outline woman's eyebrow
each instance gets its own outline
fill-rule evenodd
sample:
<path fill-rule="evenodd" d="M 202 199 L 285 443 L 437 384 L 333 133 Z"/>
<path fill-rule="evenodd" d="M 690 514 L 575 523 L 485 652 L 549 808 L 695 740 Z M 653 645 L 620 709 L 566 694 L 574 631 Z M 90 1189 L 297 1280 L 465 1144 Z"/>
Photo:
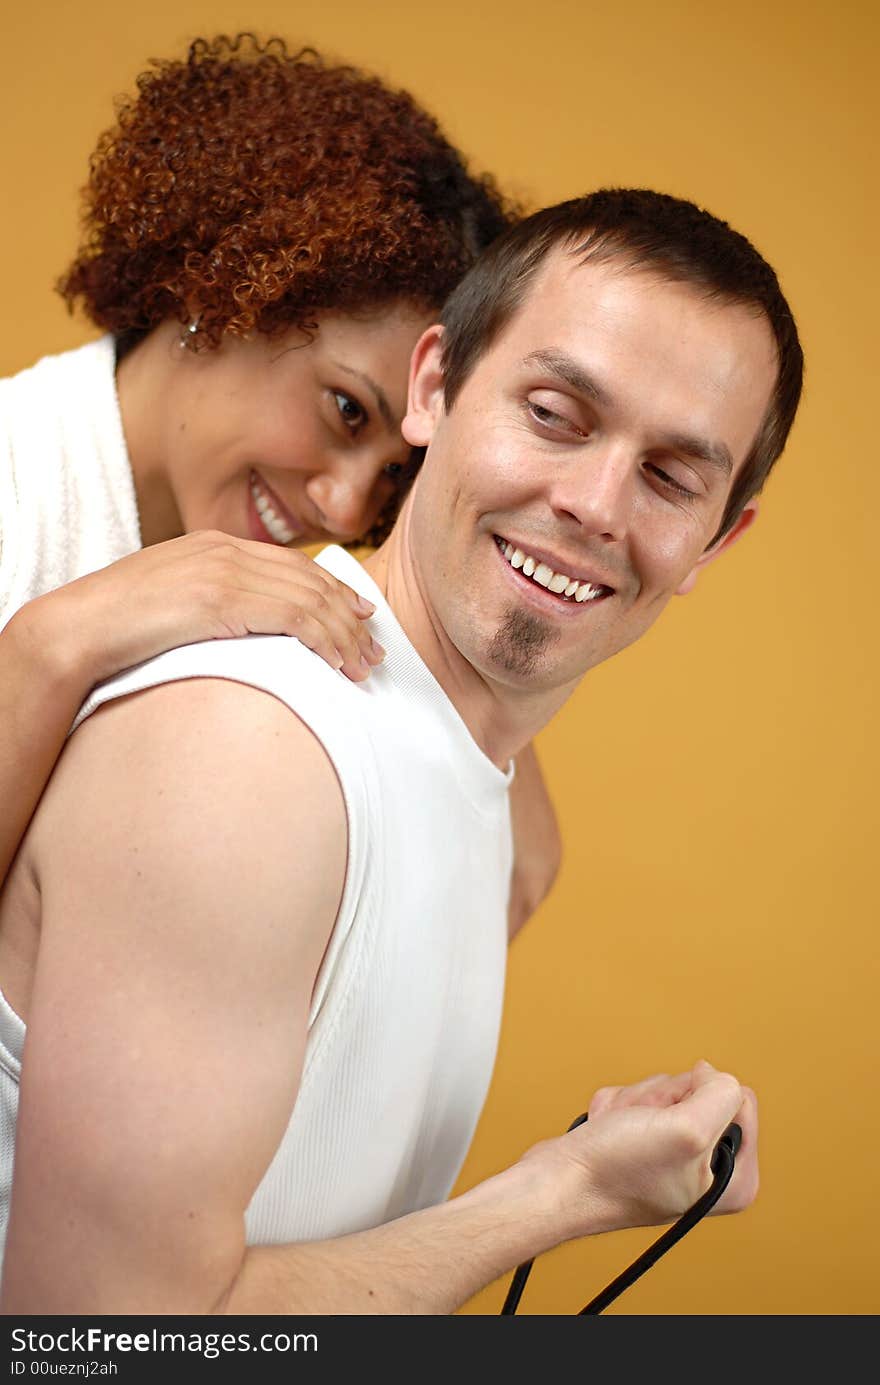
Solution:
<path fill-rule="evenodd" d="M 398 427 L 387 398 L 381 387 L 367 374 L 338 361 L 330 361 L 332 366 L 356 378 L 367 387 L 373 396 L 379 411 L 389 431 L 397 431 Z"/>

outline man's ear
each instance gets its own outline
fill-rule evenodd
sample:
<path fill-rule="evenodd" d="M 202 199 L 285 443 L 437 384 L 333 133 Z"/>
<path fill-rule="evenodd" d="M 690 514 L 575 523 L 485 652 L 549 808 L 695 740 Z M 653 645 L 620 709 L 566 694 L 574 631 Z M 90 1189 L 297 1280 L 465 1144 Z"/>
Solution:
<path fill-rule="evenodd" d="M 758 514 L 758 499 L 752 499 L 745 506 L 732 528 L 715 544 L 705 551 L 676 591 L 676 595 L 685 595 L 693 590 L 700 572 L 704 567 L 730 548 L 751 526 Z"/>
<path fill-rule="evenodd" d="M 444 408 L 443 375 L 441 365 L 444 328 L 437 323 L 428 328 L 419 339 L 411 355 L 407 412 L 402 422 L 401 429 L 404 438 L 411 446 L 424 447 L 431 442 L 436 424 Z"/>

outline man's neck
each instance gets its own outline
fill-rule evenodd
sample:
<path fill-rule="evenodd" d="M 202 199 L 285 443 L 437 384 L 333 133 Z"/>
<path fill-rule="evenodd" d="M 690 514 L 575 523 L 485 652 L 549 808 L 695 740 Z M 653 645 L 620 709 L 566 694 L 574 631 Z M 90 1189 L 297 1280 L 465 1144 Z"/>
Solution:
<path fill-rule="evenodd" d="M 457 710 L 481 750 L 500 768 L 505 770 L 509 762 L 555 714 L 571 694 L 573 686 L 533 692 L 494 681 L 477 671 L 455 646 L 433 608 L 421 577 L 420 565 L 410 543 L 409 508 L 407 504 L 386 543 L 363 562 L 364 567 L 383 594 L 411 644 Z"/>

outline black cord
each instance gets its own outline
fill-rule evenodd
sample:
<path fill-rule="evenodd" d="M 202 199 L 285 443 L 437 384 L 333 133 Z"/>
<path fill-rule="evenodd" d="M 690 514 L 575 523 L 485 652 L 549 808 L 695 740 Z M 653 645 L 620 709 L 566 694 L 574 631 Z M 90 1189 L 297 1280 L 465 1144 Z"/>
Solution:
<path fill-rule="evenodd" d="M 508 1315 L 515 1314 L 526 1283 L 534 1263 L 534 1257 L 519 1266 L 514 1273 L 508 1293 L 501 1311 L 501 1315 Z M 588 1120 L 588 1112 L 580 1114 L 571 1124 L 566 1133 L 569 1133 Z"/>
<path fill-rule="evenodd" d="M 732 1123 L 724 1132 L 715 1148 L 711 1163 L 713 1180 L 709 1188 L 677 1222 L 664 1233 L 620 1275 L 582 1309 L 578 1315 L 599 1314 L 628 1287 L 646 1272 L 665 1253 L 708 1213 L 721 1197 L 733 1174 L 736 1154 L 741 1144 L 742 1132 L 738 1124 Z M 534 1261 L 533 1258 L 517 1267 L 500 1314 L 505 1315 L 515 1314 Z M 570 1132 L 588 1119 L 586 1113 L 579 1116 L 569 1127 Z"/>
<path fill-rule="evenodd" d="M 741 1128 L 733 1123 L 723 1134 L 714 1152 L 711 1164 L 713 1180 L 709 1188 L 677 1222 L 663 1234 L 619 1276 L 581 1310 L 579 1315 L 598 1314 L 651 1267 L 666 1252 L 709 1212 L 722 1195 L 734 1171 L 736 1153 L 741 1143 Z"/>

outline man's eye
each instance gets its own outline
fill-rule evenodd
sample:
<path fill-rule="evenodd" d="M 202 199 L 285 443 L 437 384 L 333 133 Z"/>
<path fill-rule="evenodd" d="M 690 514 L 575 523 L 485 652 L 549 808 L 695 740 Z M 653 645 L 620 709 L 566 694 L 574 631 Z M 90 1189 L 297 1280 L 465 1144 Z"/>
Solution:
<path fill-rule="evenodd" d="M 367 420 L 366 412 L 357 400 L 342 391 L 332 391 L 339 414 L 345 424 L 352 432 L 356 432 Z"/>
<path fill-rule="evenodd" d="M 528 409 L 534 419 L 543 426 L 550 427 L 580 434 L 584 431 L 576 426 L 572 420 L 555 412 L 547 407 L 530 399 L 527 404 Z"/>
<path fill-rule="evenodd" d="M 660 467 L 655 464 L 651 464 L 648 469 L 661 480 L 665 487 L 673 491 L 678 495 L 687 500 L 697 500 L 697 494 L 677 481 Z"/>

